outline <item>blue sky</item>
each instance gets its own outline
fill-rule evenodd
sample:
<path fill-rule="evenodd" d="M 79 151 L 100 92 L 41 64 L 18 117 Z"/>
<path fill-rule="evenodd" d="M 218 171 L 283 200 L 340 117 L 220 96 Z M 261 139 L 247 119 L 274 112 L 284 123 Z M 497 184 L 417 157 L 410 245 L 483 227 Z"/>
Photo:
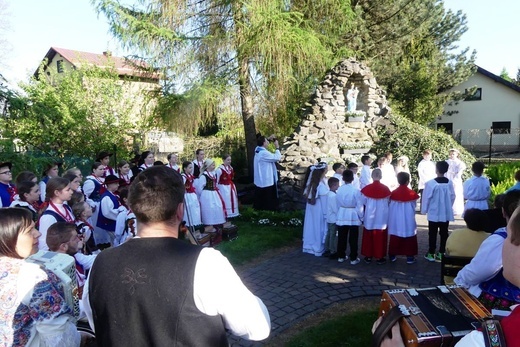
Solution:
<path fill-rule="evenodd" d="M 125 53 L 121 48 L 116 39 L 112 38 L 108 31 L 108 26 L 104 17 L 97 15 L 89 0 L 0 0 L 7 3 L 8 7 L 9 30 L 6 38 L 12 48 L 0 67 L 0 73 L 13 82 L 27 79 L 28 74 L 32 74 L 51 46 L 91 52 L 100 53 L 108 49 L 115 55 L 121 55 Z M 459 46 L 477 50 L 477 64 L 498 75 L 504 66 L 511 77 L 515 77 L 520 64 L 520 48 L 518 34 L 520 30 L 520 22 L 517 17 L 520 12 L 520 0 L 499 0 L 495 2 L 480 0 L 445 0 L 445 6 L 456 11 L 460 9 L 467 14 L 469 29 L 463 36 Z"/>

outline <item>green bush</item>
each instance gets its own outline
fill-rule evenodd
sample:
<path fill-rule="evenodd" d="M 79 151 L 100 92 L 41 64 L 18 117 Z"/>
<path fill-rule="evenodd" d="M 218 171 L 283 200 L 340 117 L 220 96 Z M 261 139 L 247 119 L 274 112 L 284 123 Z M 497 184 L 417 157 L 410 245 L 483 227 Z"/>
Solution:
<path fill-rule="evenodd" d="M 389 119 L 389 124 L 382 123 L 377 125 L 376 129 L 379 139 L 371 149 L 379 158 L 389 151 L 393 153 L 394 160 L 401 156 L 406 155 L 410 160 L 409 165 L 412 178 L 412 183 L 416 186 L 418 181 L 417 170 L 417 165 L 422 159 L 422 152 L 427 149 L 432 150 L 432 161 L 447 160 L 450 149 L 454 148 L 460 151 L 460 158 L 469 168 L 465 171 L 463 179 L 467 179 L 472 175 L 470 170 L 472 163 L 476 161 L 475 157 L 456 142 L 453 137 L 445 133 L 415 123 L 397 114 L 393 114 Z"/>
<path fill-rule="evenodd" d="M 497 195 L 504 193 L 508 189 L 513 186 L 516 182 L 514 176 L 519 167 L 518 163 L 504 163 L 496 165 L 492 165 L 487 168 L 485 172 L 491 181 L 491 190 L 490 203 L 492 203 Z"/>
<path fill-rule="evenodd" d="M 520 167 L 518 163 L 504 163 L 502 164 L 489 166 L 486 170 L 486 175 L 490 178 L 492 183 L 497 184 L 503 182 L 507 182 L 512 183 L 508 188 L 515 184 L 515 180 L 514 178 L 516 171 L 518 171 Z"/>

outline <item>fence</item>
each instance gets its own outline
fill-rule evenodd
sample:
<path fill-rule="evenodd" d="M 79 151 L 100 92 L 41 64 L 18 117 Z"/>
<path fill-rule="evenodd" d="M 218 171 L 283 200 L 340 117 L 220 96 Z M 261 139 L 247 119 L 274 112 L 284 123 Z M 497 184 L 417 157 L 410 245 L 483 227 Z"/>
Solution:
<path fill-rule="evenodd" d="M 517 151 L 520 150 L 520 128 L 515 128 L 513 129 L 476 129 L 458 130 L 453 133 L 454 139 L 465 148 L 471 152 L 483 152 L 491 154 L 501 152 Z"/>

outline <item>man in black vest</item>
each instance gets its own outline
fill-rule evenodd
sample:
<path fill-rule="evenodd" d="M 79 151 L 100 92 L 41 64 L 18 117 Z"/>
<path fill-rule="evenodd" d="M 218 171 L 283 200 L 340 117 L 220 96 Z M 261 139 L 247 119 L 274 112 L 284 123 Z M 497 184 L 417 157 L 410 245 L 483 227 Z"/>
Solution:
<path fill-rule="evenodd" d="M 192 245 L 178 239 L 178 229 L 183 217 L 184 184 L 180 173 L 163 166 L 154 166 L 140 173 L 130 186 L 128 203 L 137 220 L 137 236 L 118 247 L 106 250 L 100 253 L 93 265 L 83 295 L 85 310 L 91 326 L 95 331 L 97 343 L 101 346 L 227 346 L 226 329 L 238 336 L 251 340 L 261 340 L 268 337 L 270 330 L 269 314 L 263 302 L 246 288 L 228 261 L 218 250 Z"/>

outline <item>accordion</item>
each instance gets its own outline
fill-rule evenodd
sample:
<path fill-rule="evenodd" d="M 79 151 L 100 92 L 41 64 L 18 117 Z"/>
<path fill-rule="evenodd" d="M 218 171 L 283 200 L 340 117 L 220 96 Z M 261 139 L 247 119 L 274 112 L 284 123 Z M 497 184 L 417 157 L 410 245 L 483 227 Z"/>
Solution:
<path fill-rule="evenodd" d="M 491 314 L 479 301 L 463 288 L 454 285 L 420 289 L 400 289 L 383 291 L 380 308 L 380 315 L 391 312 L 393 307 L 398 306 L 402 316 L 398 317 L 401 333 L 406 347 L 427 346 L 453 346 L 464 336 L 471 331 L 481 327 L 483 321 L 492 318 Z M 385 324 L 385 319 L 392 320 L 389 315 L 384 317 L 381 326 Z"/>
<path fill-rule="evenodd" d="M 73 312 L 73 316 L 78 319 L 80 315 L 78 283 L 76 275 L 75 259 L 73 257 L 66 254 L 40 250 L 40 251 L 26 259 L 29 262 L 37 264 L 41 267 L 53 272 L 60 280 L 64 290 L 65 300 Z"/>

